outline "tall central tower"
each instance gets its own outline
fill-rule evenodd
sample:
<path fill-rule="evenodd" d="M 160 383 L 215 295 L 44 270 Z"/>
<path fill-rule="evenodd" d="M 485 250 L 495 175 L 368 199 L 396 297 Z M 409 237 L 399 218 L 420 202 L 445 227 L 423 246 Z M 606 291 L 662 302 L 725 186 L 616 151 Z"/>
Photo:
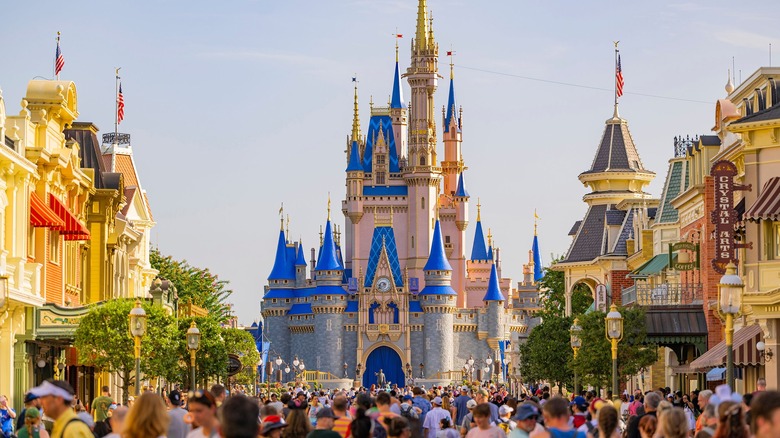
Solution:
<path fill-rule="evenodd" d="M 419 0 L 415 36 L 411 44 L 411 63 L 405 75 L 411 88 L 408 160 L 403 176 L 407 183 L 409 208 L 408 221 L 408 267 L 411 277 L 423 278 L 423 268 L 426 263 L 433 233 L 435 212 L 437 208 L 439 189 L 442 178 L 442 168 L 437 166 L 436 141 L 436 127 L 434 115 L 434 96 L 440 76 L 438 72 L 438 46 L 435 41 L 431 20 L 428 15 L 426 0 Z"/>

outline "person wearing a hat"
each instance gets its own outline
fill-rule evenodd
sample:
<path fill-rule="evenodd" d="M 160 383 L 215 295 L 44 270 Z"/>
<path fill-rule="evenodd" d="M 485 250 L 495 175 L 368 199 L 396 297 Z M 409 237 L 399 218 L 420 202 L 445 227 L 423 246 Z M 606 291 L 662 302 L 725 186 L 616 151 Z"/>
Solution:
<path fill-rule="evenodd" d="M 518 406 L 516 413 L 513 419 L 516 423 L 515 429 L 509 434 L 509 438 L 528 438 L 531 434 L 544 429 L 538 422 L 538 418 L 540 417 L 540 412 L 537 406 L 529 401 Z"/>
<path fill-rule="evenodd" d="M 16 428 L 17 431 L 21 430 L 25 425 L 25 416 L 26 410 L 32 407 L 36 408 L 40 411 L 41 407 L 39 398 L 27 393 L 24 397 L 24 408 L 17 417 Z"/>
<path fill-rule="evenodd" d="M 477 402 L 473 399 L 472 399 L 467 402 L 466 406 L 469 411 L 464 417 L 460 425 L 460 430 L 461 436 L 465 436 L 471 428 L 475 426 L 473 415 L 473 409 L 477 406 Z"/>
<path fill-rule="evenodd" d="M 462 423 L 463 419 L 469 412 L 467 405 L 468 401 L 473 400 L 468 396 L 469 391 L 469 387 L 465 386 L 460 387 L 460 392 L 458 396 L 454 399 L 453 404 L 456 410 L 455 418 L 456 424 L 460 425 Z"/>
<path fill-rule="evenodd" d="M 590 432 L 598 427 L 598 410 L 603 406 L 607 404 L 602 398 L 596 397 L 591 402 L 588 409 L 591 419 L 591 421 L 585 423 L 577 428 L 577 431 L 586 433 Z"/>
<path fill-rule="evenodd" d="M 31 389 L 30 392 L 33 396 L 40 398 L 42 406 L 46 415 L 55 420 L 51 436 L 53 438 L 93 438 L 94 436 L 88 425 L 83 421 L 78 418 L 75 412 L 71 407 L 71 403 L 74 398 L 74 390 L 68 382 L 60 380 L 46 380 L 40 385 Z"/>
<path fill-rule="evenodd" d="M 572 420 L 574 428 L 578 428 L 584 425 L 588 421 L 587 418 L 588 404 L 585 398 L 581 396 L 576 396 L 570 404 L 573 412 Z"/>
<path fill-rule="evenodd" d="M 475 400 L 479 406 L 479 404 L 488 404 L 491 413 L 490 418 L 491 423 L 497 424 L 499 416 L 498 413 L 498 408 L 494 403 L 490 403 L 489 396 L 489 392 L 485 388 L 480 388 L 475 395 Z"/>
<path fill-rule="evenodd" d="M 509 435 L 510 432 L 515 429 L 516 423 L 510 419 L 512 412 L 514 411 L 512 407 L 505 405 L 501 405 L 499 408 L 499 421 L 497 425 L 503 430 L 506 435 Z"/>
<path fill-rule="evenodd" d="M 168 406 L 168 416 L 170 420 L 167 436 L 169 438 L 185 438 L 191 430 L 190 426 L 184 419 L 188 411 L 182 408 L 182 395 L 180 391 L 172 389 L 165 400 Z"/>
<path fill-rule="evenodd" d="M 282 428 L 287 427 L 287 423 L 280 417 L 276 415 L 272 415 L 267 417 L 263 420 L 262 427 L 260 435 L 266 438 L 280 438 L 281 436 Z"/>
<path fill-rule="evenodd" d="M 306 438 L 341 438 L 341 435 L 337 432 L 333 431 L 334 421 L 340 417 L 335 415 L 331 408 L 327 407 L 324 407 L 318 411 L 316 415 L 317 420 L 316 424 L 316 428 L 309 433 Z"/>
<path fill-rule="evenodd" d="M 17 438 L 48 438 L 49 434 L 42 425 L 40 412 L 36 407 L 31 407 L 24 410 L 24 426 L 17 429 Z"/>
<path fill-rule="evenodd" d="M 452 421 L 450 412 L 442 408 L 443 400 L 437 396 L 432 401 L 433 408 L 428 412 L 423 423 L 423 433 L 425 438 L 436 438 L 436 434 L 440 429 L 440 423 L 443 418 L 448 418 L 450 425 Z"/>

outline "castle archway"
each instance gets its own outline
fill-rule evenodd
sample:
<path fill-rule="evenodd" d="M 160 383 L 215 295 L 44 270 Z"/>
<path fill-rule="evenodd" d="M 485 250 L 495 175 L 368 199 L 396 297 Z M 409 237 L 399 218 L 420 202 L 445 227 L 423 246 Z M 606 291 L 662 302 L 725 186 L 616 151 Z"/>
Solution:
<path fill-rule="evenodd" d="M 365 371 L 363 375 L 363 386 L 368 387 L 378 383 L 378 374 L 381 370 L 385 377 L 386 382 L 392 384 L 397 384 L 402 387 L 405 383 L 405 376 L 403 370 L 402 359 L 396 350 L 391 347 L 382 345 L 372 350 L 365 361 Z"/>

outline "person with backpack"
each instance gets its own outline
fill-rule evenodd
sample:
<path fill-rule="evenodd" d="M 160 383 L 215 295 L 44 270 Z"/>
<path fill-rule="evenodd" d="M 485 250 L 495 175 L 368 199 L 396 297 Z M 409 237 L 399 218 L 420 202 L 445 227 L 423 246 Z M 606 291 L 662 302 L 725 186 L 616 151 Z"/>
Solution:
<path fill-rule="evenodd" d="M 407 395 L 403 397 L 400 409 L 400 416 L 405 418 L 409 424 L 409 426 L 411 433 L 411 438 L 422 438 L 422 423 L 420 419 L 421 410 L 412 404 L 413 399 L 411 395 Z"/>
<path fill-rule="evenodd" d="M 29 393 L 40 398 L 45 414 L 54 420 L 53 431 L 52 429 L 51 438 L 95 438 L 88 425 L 78 418 L 76 413 L 71 407 L 71 403 L 74 398 L 74 391 L 72 387 L 68 382 L 60 380 L 46 380 L 40 385 L 31 389 Z"/>
<path fill-rule="evenodd" d="M 510 419 L 511 415 L 514 410 L 510 406 L 504 405 L 499 406 L 499 420 L 497 424 L 508 437 L 511 431 L 515 429 L 516 423 Z"/>

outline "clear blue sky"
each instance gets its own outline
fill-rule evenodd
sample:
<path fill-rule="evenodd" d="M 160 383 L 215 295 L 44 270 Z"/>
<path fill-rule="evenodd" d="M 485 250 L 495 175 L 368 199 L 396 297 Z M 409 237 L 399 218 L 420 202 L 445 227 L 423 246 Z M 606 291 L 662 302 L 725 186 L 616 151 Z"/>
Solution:
<path fill-rule="evenodd" d="M 56 31 L 61 31 L 66 64 L 61 78 L 76 81 L 81 121 L 93 121 L 105 132 L 113 130 L 114 67 L 121 65 L 127 117 L 119 130 L 131 133 L 136 161 L 157 222 L 152 240 L 163 252 L 210 269 L 231 282 L 236 310 L 242 324 L 259 318 L 259 300 L 273 261 L 281 201 L 291 216 L 291 235 L 309 247 L 317 242 L 319 225 L 324 222 L 328 190 L 337 201 L 344 195 L 345 139 L 350 131 L 353 74 L 360 78 L 361 119 L 366 127 L 369 94 L 380 104 L 390 94 L 394 54 L 392 33 L 402 33 L 401 64 L 406 69 L 416 15 L 416 0 L 294 1 L 75 1 L 4 4 L 0 40 L 0 80 L 9 113 L 17 113 L 28 80 L 38 76 L 50 77 Z M 466 186 L 473 198 L 482 197 L 484 226 L 491 227 L 502 253 L 504 273 L 518 280 L 532 240 L 533 209 L 538 208 L 540 241 L 545 262 L 568 249 L 570 226 L 585 214 L 584 189 L 576 177 L 590 165 L 606 119 L 612 115 L 612 92 L 539 82 L 479 70 L 613 89 L 613 40 L 620 40 L 626 93 L 621 102 L 621 115 L 627 119 L 644 164 L 658 174 L 650 192 L 660 194 L 675 134 L 708 134 L 714 122 L 714 101 L 722 96 L 733 55 L 744 79 L 768 61 L 769 43 L 780 49 L 771 2 L 679 1 L 634 2 L 553 0 L 544 2 L 497 0 L 488 2 L 429 0 L 441 53 L 454 47 L 457 100 L 464 110 L 463 154 L 468 166 Z M 440 82 L 436 105 L 445 104 L 447 81 Z M 665 96 L 707 103 L 647 97 L 631 93 Z M 445 79 L 447 59 L 440 60 Z"/>

